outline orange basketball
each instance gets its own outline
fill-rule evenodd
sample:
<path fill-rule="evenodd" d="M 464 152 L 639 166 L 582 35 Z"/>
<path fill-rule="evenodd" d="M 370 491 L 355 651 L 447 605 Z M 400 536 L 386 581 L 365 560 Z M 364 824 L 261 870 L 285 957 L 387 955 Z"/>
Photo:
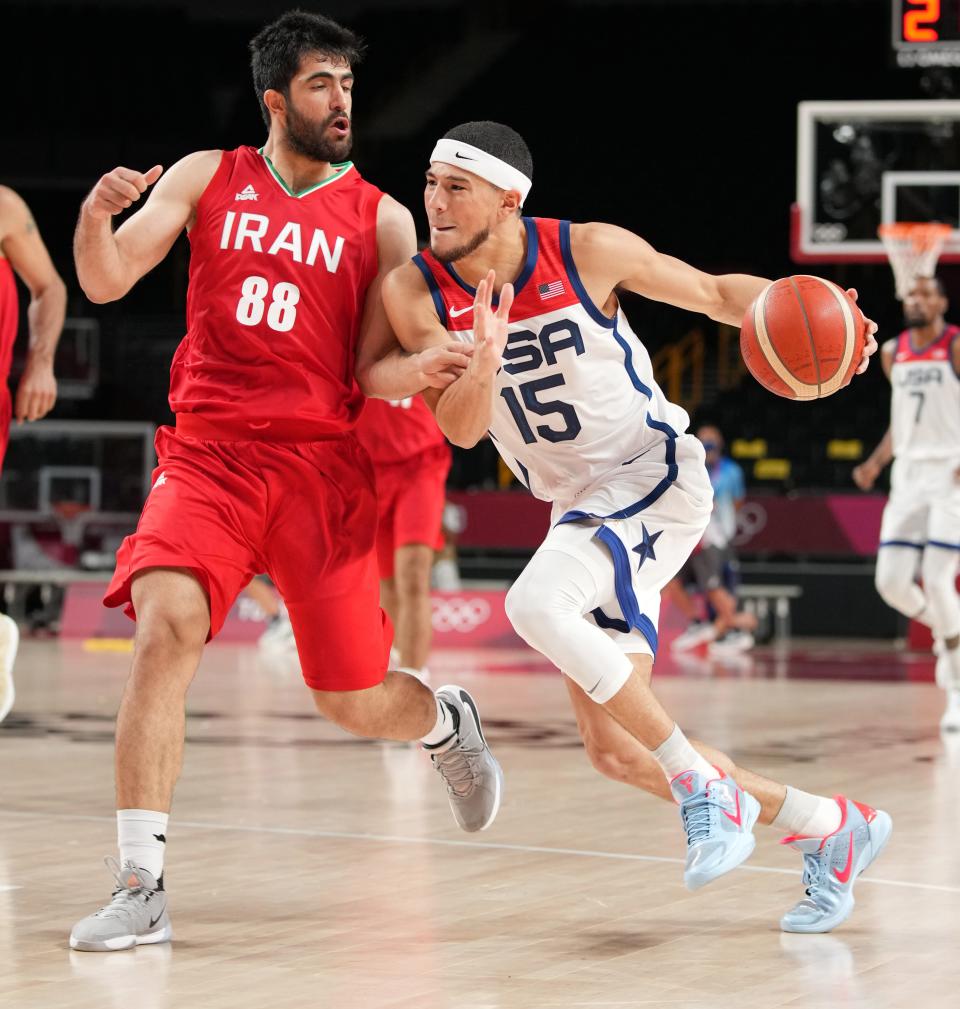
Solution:
<path fill-rule="evenodd" d="M 861 361 L 865 340 L 865 321 L 855 302 L 837 285 L 818 277 L 799 275 L 778 280 L 767 287 L 748 308 L 742 324 L 740 342 L 741 352 L 748 369 L 761 385 L 777 395 L 798 400 L 811 400 L 831 395 L 848 384 Z"/>

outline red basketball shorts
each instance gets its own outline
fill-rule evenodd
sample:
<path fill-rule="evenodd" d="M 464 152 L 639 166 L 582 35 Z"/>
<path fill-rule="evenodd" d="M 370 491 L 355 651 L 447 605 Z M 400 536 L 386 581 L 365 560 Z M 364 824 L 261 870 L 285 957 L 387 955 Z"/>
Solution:
<path fill-rule="evenodd" d="M 424 544 L 436 550 L 443 546 L 442 522 L 446 480 L 451 464 L 450 446 L 443 444 L 402 462 L 376 465 L 378 505 L 377 557 L 381 579 L 392 578 L 394 574 L 395 551 L 399 547 L 412 544 Z"/>
<path fill-rule="evenodd" d="M 103 602 L 109 607 L 122 606 L 135 620 L 130 585 L 136 573 L 154 567 L 188 568 L 202 584 L 210 600 L 211 638 L 219 631 L 237 595 L 256 573 L 267 572 L 282 595 L 293 626 L 304 679 L 312 689 L 339 691 L 365 689 L 384 680 L 393 630 L 381 610 L 375 550 L 376 504 L 372 467 L 366 453 L 352 436 L 300 443 L 202 440 L 163 426 L 156 435 L 158 467 L 135 534 L 125 539 L 118 551 L 116 571 Z"/>

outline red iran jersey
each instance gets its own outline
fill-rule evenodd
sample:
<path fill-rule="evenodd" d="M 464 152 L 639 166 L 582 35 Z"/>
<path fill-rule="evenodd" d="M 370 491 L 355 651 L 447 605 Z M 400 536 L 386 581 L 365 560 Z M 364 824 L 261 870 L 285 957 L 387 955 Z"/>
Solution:
<path fill-rule="evenodd" d="M 236 437 L 311 440 L 350 430 L 364 403 L 354 375 L 355 352 L 367 289 L 378 271 L 376 216 L 382 192 L 362 179 L 351 163 L 335 166 L 337 174 L 296 196 L 288 190 L 265 155 L 247 146 L 223 152 L 220 166 L 198 202 L 195 224 L 189 233 L 191 256 L 187 302 L 187 332 L 171 363 L 170 405 L 175 414 L 193 414 L 192 424 L 209 422 L 212 430 L 229 432 Z"/>
<path fill-rule="evenodd" d="M 375 464 L 387 464 L 403 462 L 447 443 L 431 411 L 421 395 L 398 400 L 368 399 L 357 425 L 355 433 Z"/>

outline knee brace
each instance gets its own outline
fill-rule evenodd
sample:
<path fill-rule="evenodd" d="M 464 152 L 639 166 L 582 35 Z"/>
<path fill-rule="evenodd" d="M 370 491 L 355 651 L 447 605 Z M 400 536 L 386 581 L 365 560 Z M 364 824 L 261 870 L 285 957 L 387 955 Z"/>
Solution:
<path fill-rule="evenodd" d="M 505 602 L 506 613 L 517 633 L 530 645 L 549 659 L 584 690 L 590 698 L 601 704 L 610 700 L 626 682 L 633 670 L 632 662 L 601 629 L 586 619 L 586 614 L 598 605 L 598 589 L 589 570 L 574 557 L 561 551 L 547 550 L 537 553 L 508 592 Z"/>

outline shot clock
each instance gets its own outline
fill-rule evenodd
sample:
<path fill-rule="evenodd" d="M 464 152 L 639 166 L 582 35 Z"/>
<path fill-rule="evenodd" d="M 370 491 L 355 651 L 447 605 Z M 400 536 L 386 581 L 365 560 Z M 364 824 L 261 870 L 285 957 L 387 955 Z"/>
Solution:
<path fill-rule="evenodd" d="M 897 65 L 903 67 L 928 67 L 933 66 L 960 67 L 960 0 L 891 0 L 892 16 L 892 43 Z"/>

